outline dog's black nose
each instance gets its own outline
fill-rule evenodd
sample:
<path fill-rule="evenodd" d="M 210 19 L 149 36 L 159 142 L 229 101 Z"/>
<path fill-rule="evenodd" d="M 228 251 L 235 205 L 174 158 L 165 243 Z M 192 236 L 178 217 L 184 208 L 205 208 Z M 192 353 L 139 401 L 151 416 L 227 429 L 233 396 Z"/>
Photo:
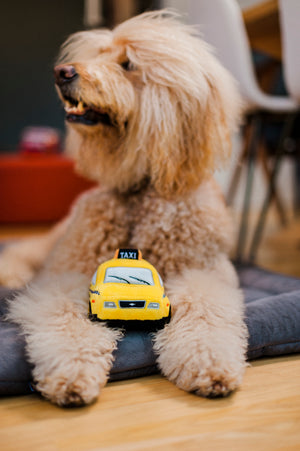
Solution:
<path fill-rule="evenodd" d="M 54 70 L 55 80 L 57 85 L 61 86 L 66 83 L 68 83 L 74 80 L 78 75 L 75 69 L 72 65 L 59 65 L 54 68 Z"/>

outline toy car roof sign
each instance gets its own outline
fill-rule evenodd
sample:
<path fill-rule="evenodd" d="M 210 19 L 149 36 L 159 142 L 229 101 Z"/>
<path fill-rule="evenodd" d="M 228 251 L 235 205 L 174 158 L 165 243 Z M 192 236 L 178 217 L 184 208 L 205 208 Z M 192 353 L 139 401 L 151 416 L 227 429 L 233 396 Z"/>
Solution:
<path fill-rule="evenodd" d="M 119 249 L 116 251 L 115 258 L 120 259 L 124 259 L 139 260 L 142 258 L 142 254 L 140 250 L 136 249 Z"/>

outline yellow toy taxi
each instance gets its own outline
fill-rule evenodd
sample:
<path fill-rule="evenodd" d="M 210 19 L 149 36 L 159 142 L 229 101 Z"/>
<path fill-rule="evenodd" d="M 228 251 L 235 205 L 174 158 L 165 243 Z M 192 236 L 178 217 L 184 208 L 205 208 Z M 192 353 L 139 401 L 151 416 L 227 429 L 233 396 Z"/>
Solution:
<path fill-rule="evenodd" d="M 156 326 L 163 325 L 169 321 L 171 313 L 170 303 L 168 298 L 165 293 L 162 280 L 155 268 L 150 263 L 143 259 L 140 250 L 134 249 L 118 249 L 115 254 L 114 258 L 105 262 L 99 266 L 94 274 L 90 285 L 89 294 L 89 316 L 91 320 L 109 321 L 114 323 L 133 322 L 138 322 L 142 321 L 143 325 L 154 322 Z"/>

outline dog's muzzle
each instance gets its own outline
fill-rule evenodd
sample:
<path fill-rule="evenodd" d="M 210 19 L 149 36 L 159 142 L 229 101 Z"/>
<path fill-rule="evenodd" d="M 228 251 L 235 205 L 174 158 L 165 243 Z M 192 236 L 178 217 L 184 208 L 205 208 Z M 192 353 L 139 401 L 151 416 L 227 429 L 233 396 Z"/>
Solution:
<path fill-rule="evenodd" d="M 79 76 L 74 66 L 70 65 L 59 65 L 54 68 L 55 83 L 59 90 L 63 101 L 66 114 L 66 120 L 70 123 L 78 123 L 90 126 L 100 124 L 108 126 L 112 126 L 116 125 L 114 120 L 106 109 L 92 105 L 87 105 L 78 95 L 74 96 L 74 90 L 76 87 Z M 78 86 L 75 90 L 78 90 Z M 76 83 L 72 82 L 76 81 Z"/>

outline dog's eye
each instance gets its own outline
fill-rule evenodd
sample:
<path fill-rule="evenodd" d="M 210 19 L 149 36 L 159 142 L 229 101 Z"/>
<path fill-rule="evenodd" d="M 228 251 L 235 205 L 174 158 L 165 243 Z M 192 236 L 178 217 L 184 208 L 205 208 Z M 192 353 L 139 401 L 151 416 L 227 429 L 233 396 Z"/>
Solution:
<path fill-rule="evenodd" d="M 124 61 L 120 64 L 122 68 L 126 71 L 129 71 L 134 70 L 134 66 L 133 65 L 129 59 L 128 59 Z"/>

